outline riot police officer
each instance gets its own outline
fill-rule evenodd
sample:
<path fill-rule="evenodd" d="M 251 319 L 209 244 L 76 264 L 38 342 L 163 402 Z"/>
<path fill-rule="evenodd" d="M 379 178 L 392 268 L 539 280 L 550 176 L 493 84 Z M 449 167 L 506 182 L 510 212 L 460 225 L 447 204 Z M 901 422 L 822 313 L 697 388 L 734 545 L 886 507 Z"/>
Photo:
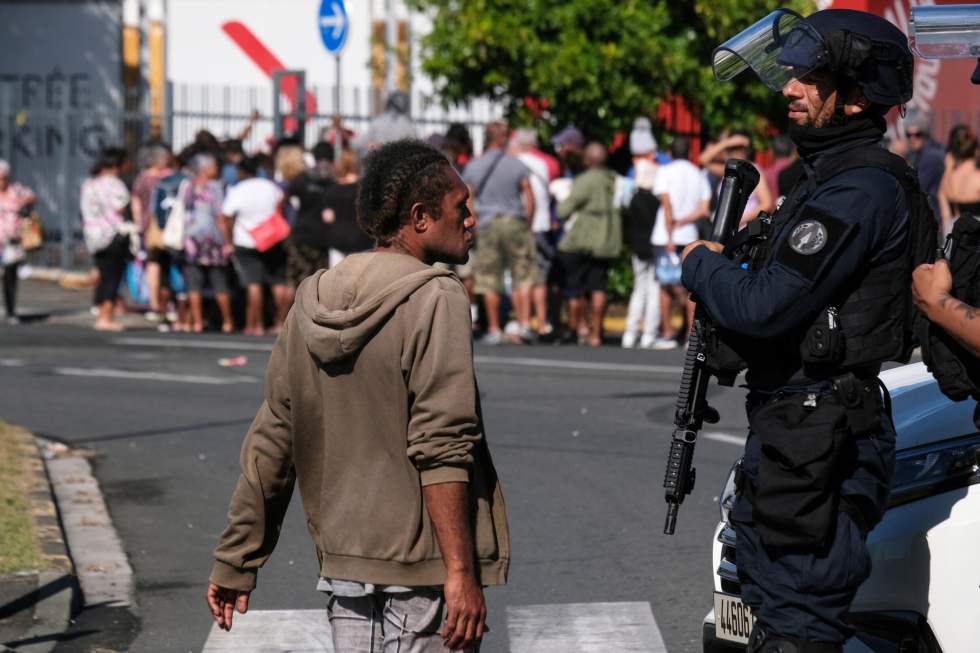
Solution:
<path fill-rule="evenodd" d="M 698 240 L 683 250 L 683 280 L 716 324 L 721 342 L 745 362 L 750 433 L 737 478 L 738 494 L 729 516 L 737 535 L 738 570 L 743 600 L 750 605 L 757 620 L 749 641 L 750 652 L 839 652 L 850 631 L 843 619 L 858 588 L 871 572 L 865 538 L 885 510 L 894 460 L 894 429 L 876 379 L 882 361 L 906 357 L 910 274 L 907 195 L 915 178 L 903 163 L 880 148 L 887 111 L 912 97 L 912 57 L 903 33 L 882 18 L 853 10 L 825 10 L 804 18 L 788 10 L 778 10 L 716 49 L 713 64 L 716 76 L 725 81 L 748 67 L 788 100 L 791 137 L 801 154 L 806 174 L 773 216 L 767 237 L 747 267 L 725 256 L 718 244 Z"/>
<path fill-rule="evenodd" d="M 913 294 L 916 305 L 931 322 L 952 338 L 952 343 L 934 328 L 923 334 L 923 358 L 939 382 L 940 388 L 954 400 L 980 395 L 980 310 L 963 300 L 968 299 L 977 304 L 980 279 L 971 278 L 976 269 L 977 246 L 980 242 L 980 205 L 975 203 L 959 207 L 960 217 L 954 225 L 951 251 L 947 251 L 957 271 L 957 278 L 952 274 L 949 263 L 944 259 L 920 266 L 913 272 Z M 954 59 L 975 58 L 980 50 L 980 4 L 912 7 L 910 15 L 910 43 L 917 54 L 925 59 Z M 971 79 L 973 84 L 980 84 L 980 58 Z M 974 418 L 980 424 L 980 408 Z"/>

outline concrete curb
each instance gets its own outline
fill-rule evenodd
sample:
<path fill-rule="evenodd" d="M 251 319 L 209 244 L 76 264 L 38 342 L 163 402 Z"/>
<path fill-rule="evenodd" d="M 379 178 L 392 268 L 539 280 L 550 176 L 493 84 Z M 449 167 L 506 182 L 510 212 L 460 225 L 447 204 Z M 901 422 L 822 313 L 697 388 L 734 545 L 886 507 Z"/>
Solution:
<path fill-rule="evenodd" d="M 34 436 L 25 430 L 14 427 L 14 437 L 28 480 L 28 498 L 30 505 L 30 512 L 44 565 L 37 573 L 36 597 L 24 596 L 25 599 L 36 601 L 33 606 L 33 625 L 18 639 L 16 650 L 20 652 L 49 653 L 58 642 L 52 636 L 67 629 L 73 611 L 76 582 L 73 565 L 68 553 L 51 487 L 41 452 Z"/>
<path fill-rule="evenodd" d="M 69 455 L 56 457 L 47 461 L 48 470 L 74 563 L 85 606 L 131 607 L 133 603 L 133 573 L 121 541 L 113 525 L 102 492 L 87 460 L 83 457 Z"/>

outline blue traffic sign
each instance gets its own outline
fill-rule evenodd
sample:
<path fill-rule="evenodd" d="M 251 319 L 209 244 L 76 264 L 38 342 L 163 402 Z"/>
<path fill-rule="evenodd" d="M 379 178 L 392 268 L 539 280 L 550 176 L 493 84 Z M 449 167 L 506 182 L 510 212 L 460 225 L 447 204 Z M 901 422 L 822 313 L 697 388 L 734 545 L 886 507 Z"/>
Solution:
<path fill-rule="evenodd" d="M 318 19 L 318 24 L 322 41 L 326 49 L 333 54 L 337 54 L 342 48 L 346 40 L 349 26 L 349 22 L 343 0 L 323 0 L 320 7 Z"/>

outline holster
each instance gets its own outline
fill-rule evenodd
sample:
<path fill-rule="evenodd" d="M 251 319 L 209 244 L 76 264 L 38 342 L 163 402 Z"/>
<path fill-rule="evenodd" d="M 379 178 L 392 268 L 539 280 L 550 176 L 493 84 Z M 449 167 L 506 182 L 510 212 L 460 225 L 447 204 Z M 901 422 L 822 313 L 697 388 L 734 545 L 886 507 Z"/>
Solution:
<path fill-rule="evenodd" d="M 780 393 L 754 410 L 749 416 L 750 431 L 761 441 L 761 452 L 758 473 L 754 483 L 743 482 L 743 492 L 752 504 L 754 522 L 764 544 L 771 547 L 811 551 L 823 550 L 832 541 L 839 511 L 850 507 L 841 505 L 841 484 L 853 468 L 856 455 L 856 439 L 875 433 L 881 428 L 878 406 L 878 385 L 874 379 L 861 380 L 850 372 L 831 380 L 828 388 L 821 392 Z M 864 520 L 856 520 L 863 529 Z"/>

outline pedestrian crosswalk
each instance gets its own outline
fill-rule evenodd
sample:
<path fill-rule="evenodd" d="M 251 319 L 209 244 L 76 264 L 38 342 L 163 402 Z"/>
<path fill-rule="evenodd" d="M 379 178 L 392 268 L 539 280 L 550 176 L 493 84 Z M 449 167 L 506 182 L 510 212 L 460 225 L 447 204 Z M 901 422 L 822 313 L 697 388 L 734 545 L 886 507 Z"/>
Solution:
<path fill-rule="evenodd" d="M 511 606 L 506 609 L 506 636 L 510 653 L 606 653 L 613 652 L 666 653 L 666 648 L 648 602 L 612 602 L 603 603 L 554 604 Z M 253 610 L 244 615 L 236 615 L 231 632 L 225 632 L 213 626 L 201 653 L 333 653 L 328 621 L 324 610 Z M 495 628 L 487 638 L 501 639 L 505 633 Z"/>

